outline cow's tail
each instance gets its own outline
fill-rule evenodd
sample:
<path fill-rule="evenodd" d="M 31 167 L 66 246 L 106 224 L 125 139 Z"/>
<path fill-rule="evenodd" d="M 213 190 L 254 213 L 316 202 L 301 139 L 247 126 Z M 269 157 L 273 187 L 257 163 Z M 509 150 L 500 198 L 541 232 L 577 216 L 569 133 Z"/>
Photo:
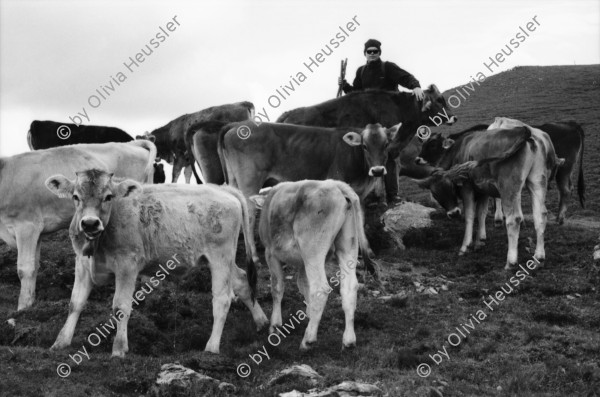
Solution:
<path fill-rule="evenodd" d="M 153 142 L 143 139 L 135 140 L 128 143 L 130 144 L 141 147 L 149 151 L 149 156 L 147 164 L 145 168 L 145 172 L 144 173 L 147 183 L 153 183 L 152 179 L 154 171 L 154 163 L 156 158 L 157 152 L 156 146 Z"/>
<path fill-rule="evenodd" d="M 364 231 L 364 219 L 359 197 L 349 186 L 341 182 L 339 186 L 342 193 L 350 205 L 350 210 L 352 214 L 355 231 L 355 235 L 358 241 L 360 250 L 362 254 L 366 269 L 374 276 L 376 280 L 380 280 L 380 266 L 372 257 L 373 253 L 370 247 Z"/>
<path fill-rule="evenodd" d="M 584 132 L 582 128 L 579 124 L 573 122 L 572 124 L 576 127 L 580 135 L 581 141 L 581 150 L 579 156 L 579 170 L 577 187 L 579 199 L 582 208 L 585 208 L 585 186 L 583 168 L 583 164 L 584 146 L 585 136 Z"/>
<path fill-rule="evenodd" d="M 242 211 L 242 228 L 244 236 L 246 255 L 246 261 L 247 269 L 246 273 L 251 291 L 251 298 L 254 302 L 256 299 L 257 273 L 257 267 L 260 263 L 256 248 L 254 236 L 254 230 L 251 229 L 250 220 L 250 214 L 246 199 L 238 189 L 228 186 L 222 186 L 224 188 L 238 199 L 241 205 Z"/>

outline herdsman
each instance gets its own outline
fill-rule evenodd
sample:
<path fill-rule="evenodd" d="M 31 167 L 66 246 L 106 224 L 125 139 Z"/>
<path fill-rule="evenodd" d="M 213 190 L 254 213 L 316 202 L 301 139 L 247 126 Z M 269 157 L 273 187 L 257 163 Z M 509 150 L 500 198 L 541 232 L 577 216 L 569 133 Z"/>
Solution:
<path fill-rule="evenodd" d="M 399 92 L 398 85 L 411 89 L 416 97 L 420 101 L 423 99 L 424 95 L 419 82 L 413 75 L 402 69 L 392 62 L 382 61 L 380 57 L 381 53 L 381 42 L 374 39 L 369 39 L 364 46 L 364 53 L 367 63 L 357 69 L 356 76 L 351 86 L 347 81 L 338 78 L 338 84 L 342 85 L 344 93 L 368 89 L 379 89 Z M 399 153 L 390 153 L 387 166 L 388 173 L 385 180 L 387 201 L 390 203 L 398 199 L 398 171 L 394 159 Z"/>

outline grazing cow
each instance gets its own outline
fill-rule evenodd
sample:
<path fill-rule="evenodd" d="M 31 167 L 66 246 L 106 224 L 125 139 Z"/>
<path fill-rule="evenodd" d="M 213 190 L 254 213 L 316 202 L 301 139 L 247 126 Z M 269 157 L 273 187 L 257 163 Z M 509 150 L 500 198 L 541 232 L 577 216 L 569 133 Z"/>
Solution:
<path fill-rule="evenodd" d="M 153 139 L 157 147 L 159 157 L 165 159 L 168 163 L 173 164 L 172 179 L 172 183 L 176 182 L 183 168 L 186 168 L 185 175 L 186 183 L 190 183 L 191 173 L 193 172 L 198 184 L 202 183 L 194 168 L 194 157 L 191 142 L 186 138 L 188 130 L 194 130 L 195 124 L 210 120 L 231 122 L 248 120 L 254 116 L 254 105 L 250 102 L 245 101 L 231 104 L 210 107 L 191 114 L 185 114 L 175 119 L 163 126 L 153 131 L 142 136 L 137 136 L 136 139 Z"/>
<path fill-rule="evenodd" d="M 559 206 L 557 214 L 557 223 L 563 225 L 567 208 L 567 200 L 571 197 L 572 189 L 572 185 L 571 176 L 578 161 L 579 167 L 577 188 L 580 204 L 585 209 L 585 186 L 583 170 L 584 132 L 581 126 L 572 120 L 567 122 L 557 122 L 534 126 L 533 127 L 541 130 L 548 134 L 554 146 L 557 157 L 565 159 L 565 163 L 557 170 L 555 178 L 559 194 Z M 523 125 L 523 123 L 510 123 L 511 119 L 501 118 L 496 118 L 495 122 L 488 128 L 497 128 Z M 496 199 L 495 224 L 503 224 L 503 217 L 502 208 L 498 200 Z"/>
<path fill-rule="evenodd" d="M 238 295 L 251 312 L 257 327 L 261 328 L 269 322 L 259 304 L 255 301 L 256 275 L 255 262 L 258 262 L 245 199 L 240 192 L 232 188 L 212 185 L 193 186 L 169 185 L 141 185 L 133 180 L 113 181 L 112 174 L 93 169 L 77 173 L 76 179 L 72 181 L 60 174 L 47 179 L 46 187 L 60 198 L 72 199 L 75 205 L 75 213 L 69 230 L 76 257 L 76 271 L 68 318 L 51 349 L 59 349 L 69 346 L 80 314 L 94 283 L 106 281 L 110 273 L 114 273 L 116 286 L 113 302 L 113 314 L 119 318 L 111 355 L 122 358 L 128 350 L 127 325 L 134 300 L 152 291 L 140 290 L 134 295 L 137 275 L 143 269 L 172 258 L 186 266 L 198 266 L 202 258 L 207 260 L 211 271 L 214 321 L 211 335 L 205 350 L 218 354 L 221 336 L 231 302 L 232 292 Z M 237 267 L 235 261 L 236 250 L 240 227 L 244 232 L 248 273 Z M 154 267 L 156 277 L 163 280 L 169 272 L 162 266 L 160 271 Z M 168 261 L 166 266 L 173 270 Z"/>
<path fill-rule="evenodd" d="M 80 125 L 50 121 L 41 121 L 35 120 L 31 123 L 27 138 L 28 144 L 31 150 L 47 149 L 55 147 L 76 144 L 107 143 L 108 142 L 128 142 L 134 139 L 124 131 L 116 127 L 112 127 L 85 125 Z"/>
<path fill-rule="evenodd" d="M 297 267 L 298 273 L 297 285 L 307 304 L 307 314 L 310 319 L 300 346 L 300 350 L 307 350 L 317 339 L 317 332 L 330 290 L 325 269 L 326 258 L 334 255 L 341 270 L 337 273 L 345 318 L 345 330 L 343 336 L 343 347 L 355 346 L 354 317 L 356 307 L 358 284 L 355 271 L 359 247 L 365 252 L 369 249 L 363 228 L 363 217 L 358 196 L 346 183 L 332 180 L 321 181 L 307 180 L 298 182 L 289 182 L 278 184 L 270 191 L 265 199 L 261 214 L 259 230 L 260 237 L 265 247 L 265 256 L 271 275 L 271 285 L 273 300 L 273 309 L 270 325 L 270 332 L 275 332 L 275 327 L 282 326 L 281 304 L 284 292 L 284 276 L 282 272 L 282 265 L 287 264 Z"/>
<path fill-rule="evenodd" d="M 411 92 L 392 92 L 377 90 L 359 91 L 309 107 L 305 107 L 286 112 L 278 118 L 277 122 L 326 127 L 360 127 L 370 124 L 379 123 L 385 127 L 390 127 L 402 122 L 402 127 L 390 145 L 389 151 L 390 155 L 386 165 L 388 172 L 385 178 L 389 200 L 398 193 L 398 171 L 394 159 L 400 154 L 400 161 L 407 157 L 401 154 L 403 150 L 414 150 L 415 144 L 420 150 L 420 142 L 411 140 L 420 125 L 434 126 L 443 123 L 452 124 L 458 120 L 450 111 L 443 96 L 435 85 L 430 85 L 428 89 L 424 91 L 425 98 L 421 104 Z M 413 164 L 409 162 L 402 162 L 400 166 L 410 173 Z"/>
<path fill-rule="evenodd" d="M 444 169 L 472 160 L 479 161 L 479 166 L 473 169 L 464 180 L 454 181 L 449 178 L 433 174 L 419 184 L 424 187 L 438 186 L 442 183 L 451 186 L 457 186 L 464 203 L 466 228 L 460 253 L 464 254 L 472 242 L 476 200 L 479 227 L 475 242 L 475 247 L 480 246 L 485 238 L 485 219 L 487 212 L 489 196 L 500 197 L 506 214 L 506 225 L 508 238 L 507 269 L 517 264 L 517 248 L 520 225 L 523 218 L 521 207 L 521 191 L 525 184 L 531 194 L 535 230 L 537 235 L 537 242 L 534 258 L 540 261 L 545 260 L 544 235 L 547 217 L 545 202 L 548 181 L 557 168 L 564 160 L 557 158 L 551 141 L 547 134 L 542 131 L 525 125 L 508 129 L 498 129 L 483 131 L 470 131 L 455 135 L 450 139 L 437 134 L 424 143 L 421 157 L 428 163 Z M 453 194 L 452 190 L 446 190 L 447 194 Z"/>
<path fill-rule="evenodd" d="M 132 178 L 142 182 L 152 177 L 156 148 L 150 141 L 134 141 L 127 143 L 81 144 L 34 151 L 0 159 L 0 238 L 18 250 L 17 268 L 21 284 L 18 306 L 18 311 L 33 305 L 35 297 L 35 287 L 40 255 L 40 235 L 67 228 L 73 216 L 74 211 L 71 204 L 52 195 L 44 186 L 44 182 L 49 176 L 60 173 L 74 177 L 76 171 L 86 167 L 104 168 L 118 176 Z"/>

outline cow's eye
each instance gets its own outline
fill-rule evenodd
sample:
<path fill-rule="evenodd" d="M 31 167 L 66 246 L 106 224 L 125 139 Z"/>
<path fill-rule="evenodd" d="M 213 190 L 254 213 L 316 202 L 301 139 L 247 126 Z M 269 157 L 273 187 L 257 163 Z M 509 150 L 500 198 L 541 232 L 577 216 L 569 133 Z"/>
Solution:
<path fill-rule="evenodd" d="M 110 195 L 105 196 L 104 201 L 106 202 L 110 202 L 112 200 L 113 196 L 109 194 Z"/>
<path fill-rule="evenodd" d="M 80 199 L 79 199 L 78 195 L 74 194 L 72 197 L 74 201 L 79 202 Z"/>

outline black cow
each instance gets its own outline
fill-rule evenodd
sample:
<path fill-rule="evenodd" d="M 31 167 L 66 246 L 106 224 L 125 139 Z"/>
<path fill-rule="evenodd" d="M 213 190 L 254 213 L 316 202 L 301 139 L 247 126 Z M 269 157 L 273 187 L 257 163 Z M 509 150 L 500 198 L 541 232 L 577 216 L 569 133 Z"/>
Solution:
<path fill-rule="evenodd" d="M 28 144 L 31 150 L 37 150 L 69 145 L 74 144 L 85 144 L 115 142 L 128 142 L 134 140 L 131 136 L 121 129 L 114 127 L 84 125 L 80 125 L 50 121 L 43 121 L 35 120 L 31 123 L 27 138 Z"/>

